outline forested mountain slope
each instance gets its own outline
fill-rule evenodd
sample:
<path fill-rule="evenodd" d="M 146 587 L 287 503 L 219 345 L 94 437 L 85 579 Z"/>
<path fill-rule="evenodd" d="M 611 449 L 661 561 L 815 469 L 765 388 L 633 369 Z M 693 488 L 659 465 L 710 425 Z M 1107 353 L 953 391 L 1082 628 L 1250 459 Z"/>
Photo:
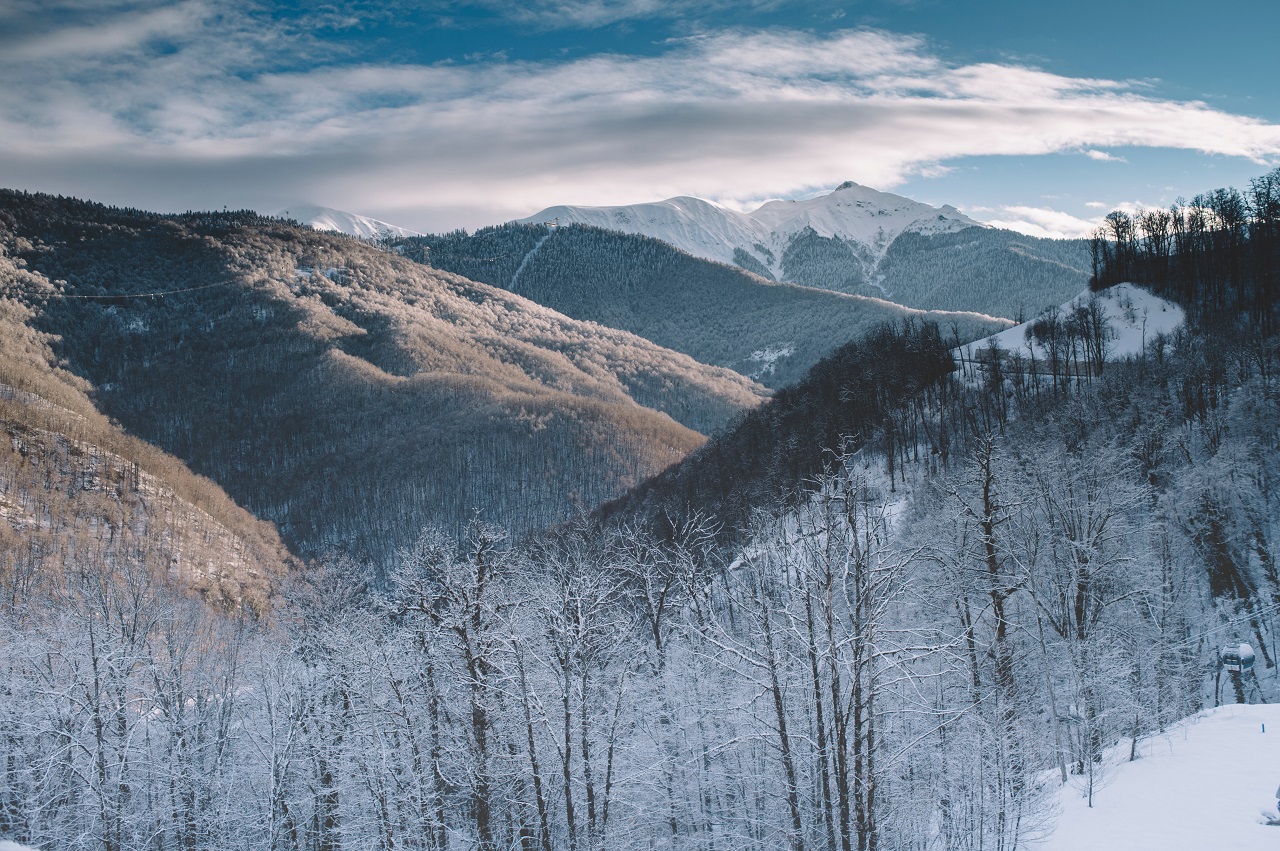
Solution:
<path fill-rule="evenodd" d="M 809 487 L 813 478 L 838 466 L 838 456 L 884 445 L 891 447 L 890 464 L 897 454 L 899 441 L 918 457 L 922 435 L 915 417 L 909 421 L 906 413 L 923 409 L 922 396 L 946 392 L 942 379 L 955 369 L 948 343 L 936 323 L 907 322 L 900 326 L 883 326 L 843 346 L 811 368 L 805 379 L 781 391 L 726 432 L 716 436 L 685 460 L 598 510 L 598 516 L 607 521 L 639 524 L 662 532 L 668 522 L 703 515 L 716 518 L 724 543 L 739 540 L 755 510 L 793 504 Z M 933 453 L 950 453 L 946 428 L 929 437 Z"/>
<path fill-rule="evenodd" d="M 855 361 L 796 387 L 834 411 L 850 396 L 844 441 L 824 440 L 784 406 L 785 394 L 745 418 L 746 430 L 725 435 L 602 512 L 619 529 L 648 528 L 679 543 L 705 510 L 721 523 L 735 523 L 723 573 L 713 569 L 703 598 L 687 597 L 700 636 L 688 639 L 735 673 L 721 688 L 758 688 L 757 721 L 771 731 L 775 770 L 795 796 L 777 794 L 770 821 L 790 840 L 881 842 L 887 847 L 1023 846 L 1053 831 L 1058 789 L 1109 808 L 1114 765 L 1101 761 L 1103 749 L 1119 743 L 1133 755 L 1180 718 L 1221 702 L 1274 702 L 1280 695 L 1277 637 L 1280 584 L 1275 555 L 1280 536 L 1280 410 L 1274 382 L 1280 347 L 1238 316 L 1159 334 L 1121 360 L 1090 360 L 1084 353 L 1093 338 L 1073 317 L 1040 317 L 1061 352 L 1030 369 L 995 350 L 976 371 L 952 374 L 897 399 L 875 386 L 876 367 Z M 775 447 L 799 447 L 791 457 L 829 469 L 785 482 L 770 466 L 734 463 L 750 435 L 770 436 Z M 1235 673 L 1219 664 L 1218 648 L 1242 642 L 1258 651 L 1253 670 Z M 745 716 L 718 740 L 743 755 L 752 725 Z M 667 586 L 647 580 L 635 593 L 650 606 Z"/>
<path fill-rule="evenodd" d="M 942 234 L 905 233 L 891 244 L 862 292 L 870 292 L 911 307 L 945 310 L 974 310 L 1021 321 L 1063 301 L 1087 285 L 1091 271 L 1089 241 L 1045 239 L 993 228 L 971 228 Z"/>
<path fill-rule="evenodd" d="M 32 326 L 55 336 L 54 349 L 70 370 L 88 381 L 97 404 L 134 434 L 164 448 L 218 483 L 253 513 L 276 522 L 288 543 L 304 554 L 340 547 L 363 558 L 385 559 L 428 523 L 457 528 L 477 509 L 517 529 L 532 528 L 561 518 L 575 506 L 589 507 L 677 460 L 702 442 L 702 436 L 760 401 L 764 389 L 729 371 L 708 367 L 631 335 L 577 322 L 505 292 L 396 257 L 366 243 L 244 213 L 158 216 L 52 197 L 6 192 L 0 198 L 4 243 L 15 259 L 55 282 L 54 293 L 17 289 L 12 294 L 32 307 Z"/>
<path fill-rule="evenodd" d="M 83 380 L 55 366 L 49 338 L 28 326 L 34 314 L 11 296 L 16 288 L 26 293 L 54 292 L 47 280 L 21 269 L 0 251 L 0 355 L 0 425 L 5 439 L 0 447 L 0 591 L 10 605 L 62 588 L 73 573 L 88 563 L 133 564 L 173 584 L 175 594 L 188 587 L 219 607 L 265 611 L 292 560 L 274 529 L 236 505 L 216 484 L 191 472 L 181 461 L 126 433 L 99 412 L 85 393 L 91 389 Z"/>
<path fill-rule="evenodd" d="M 998 330 L 1002 321 L 975 314 L 913 311 L 883 300 L 767 281 L 735 267 L 695 257 L 656 239 L 581 225 L 553 227 L 514 223 L 482 230 L 392 241 L 395 250 L 445 269 L 504 288 L 573 317 L 623 329 L 706 363 L 727 367 L 777 389 L 799 381 L 810 367 L 841 345 L 886 322 L 917 316 L 940 324 L 948 334 L 964 341 Z"/>
<path fill-rule="evenodd" d="M 848 182 L 828 194 L 797 201 L 771 201 L 751 213 L 740 213 L 694 198 L 676 198 L 661 202 L 620 207 L 553 207 L 525 219 L 523 223 L 581 223 L 660 239 L 697 257 L 736 265 L 768 278 L 848 293 L 879 297 L 916 309 L 966 311 L 1013 319 L 1033 315 L 1085 288 L 1090 270 L 1090 248 L 1087 240 L 1049 240 L 982 226 L 949 206 L 938 208 Z"/>
<path fill-rule="evenodd" d="M 346 559 L 299 574 L 278 619 L 243 625 L 186 612 L 142 585 L 85 570 L 92 592 L 16 612 L 0 603 L 0 836 L 40 848 L 200 851 L 245 847 L 287 851 L 345 848 L 499 849 L 848 849 L 1027 848 L 1051 832 L 1064 796 L 1115 813 L 1132 788 L 1114 761 L 1148 754 L 1186 718 L 1218 703 L 1280 700 L 1280 571 L 1280 406 L 1276 292 L 1264 275 L 1280 237 L 1280 204 L 1258 204 L 1232 250 L 1219 228 L 1187 236 L 1199 259 L 1172 288 L 1188 324 L 1115 361 L 1087 312 L 1039 316 L 1030 327 L 1062 355 L 1025 364 L 993 347 L 957 373 L 938 328 L 897 326 L 849 346 L 705 450 L 705 486 L 688 466 L 603 523 L 580 521 L 522 540 L 475 522 L 460 536 L 431 530 L 403 550 L 389 574 L 362 573 Z M 1247 641 L 1258 651 L 1253 669 L 1230 670 L 1218 651 Z M 1120 248 L 1183 265 L 1140 240 L 1105 251 L 1104 283 Z M 1253 829 L 1197 832 L 1198 847 L 1227 847 Z M 1250 760 L 1237 792 L 1252 797 L 1267 760 Z M 1251 724 L 1228 737 L 1265 748 Z M 1205 816 L 1235 818 L 1239 799 Z"/>

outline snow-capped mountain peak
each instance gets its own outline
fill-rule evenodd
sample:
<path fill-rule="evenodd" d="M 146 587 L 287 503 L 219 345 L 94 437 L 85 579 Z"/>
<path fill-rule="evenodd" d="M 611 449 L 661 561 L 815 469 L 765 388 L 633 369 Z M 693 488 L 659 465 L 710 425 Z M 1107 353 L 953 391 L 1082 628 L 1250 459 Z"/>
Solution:
<path fill-rule="evenodd" d="M 399 236 L 422 236 L 418 232 L 364 216 L 330 208 L 309 204 L 296 204 L 277 211 L 273 215 L 298 221 L 317 230 L 334 231 L 368 239 L 378 239 Z"/>
<path fill-rule="evenodd" d="M 558 220 L 561 224 L 578 223 L 658 238 L 698 257 L 753 267 L 752 259 L 777 279 L 786 279 L 783 256 L 798 238 L 807 233 L 848 243 L 871 268 L 897 236 L 905 232 L 940 233 L 981 225 L 950 206 L 936 207 L 846 181 L 829 193 L 805 199 L 770 201 L 745 214 L 696 197 L 682 196 L 656 202 L 610 207 L 556 206 L 519 221 L 537 223 Z"/>
<path fill-rule="evenodd" d="M 830 193 L 798 201 L 769 201 L 749 215 L 775 233 L 794 234 L 809 226 L 820 236 L 836 237 L 876 249 L 878 255 L 895 238 L 905 232 L 937 233 L 981 225 L 953 208 L 938 208 L 901 196 L 876 190 L 847 180 Z"/>

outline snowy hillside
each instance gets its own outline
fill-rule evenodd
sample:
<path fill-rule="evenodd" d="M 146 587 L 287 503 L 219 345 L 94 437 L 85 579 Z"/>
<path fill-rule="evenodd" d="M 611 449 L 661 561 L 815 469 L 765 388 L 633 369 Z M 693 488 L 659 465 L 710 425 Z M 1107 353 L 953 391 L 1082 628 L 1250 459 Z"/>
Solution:
<path fill-rule="evenodd" d="M 276 211 L 272 215 L 295 220 L 318 230 L 339 232 L 367 239 L 379 239 L 389 237 L 421 236 L 418 232 L 367 217 L 329 208 L 306 204 L 298 204 Z"/>
<path fill-rule="evenodd" d="M 777 279 L 784 279 L 783 256 L 796 240 L 810 228 L 818 237 L 839 239 L 857 246 L 859 255 L 874 264 L 894 240 L 905 231 L 926 234 L 950 232 L 980 224 L 949 206 L 937 208 L 897 195 L 881 192 L 847 181 L 828 194 L 800 201 L 772 200 L 751 213 L 742 213 L 696 198 L 682 196 L 658 202 L 615 207 L 554 206 L 520 221 L 530 223 L 580 223 L 658 238 L 698 257 L 742 265 L 742 254 L 751 256 Z"/>
<path fill-rule="evenodd" d="M 1077 787 L 1069 783 L 1060 790 L 1060 814 L 1053 832 L 1033 848 L 1037 851 L 1083 851 L 1087 849 L 1124 849 L 1130 851 L 1183 851 L 1272 849 L 1280 847 L 1280 827 L 1266 825 L 1262 813 L 1276 814 L 1275 790 L 1280 781 L 1280 705 L 1231 705 L 1204 712 L 1138 744 L 1138 759 L 1130 763 L 1127 743 L 1109 754 L 1104 764 L 1102 786 L 1096 793 L 1092 809 Z"/>
<path fill-rule="evenodd" d="M 1182 308 L 1138 286 L 1126 283 L 1113 286 L 1096 294 L 1106 328 L 1105 356 L 1109 360 L 1134 356 L 1144 351 L 1147 344 L 1161 335 L 1170 335 L 1183 325 L 1185 318 Z M 1045 362 L 1050 356 L 1044 344 L 1028 337 L 1027 331 L 1050 316 L 1065 320 L 1087 305 L 1093 292 L 1086 290 L 1068 302 L 1032 320 L 1009 328 L 997 334 L 970 343 L 957 350 L 957 356 L 966 362 L 972 361 L 993 341 L 1003 351 L 1028 357 L 1033 355 L 1037 361 Z"/>
<path fill-rule="evenodd" d="M 950 232 L 980 224 L 948 205 L 938 208 L 897 195 L 879 191 L 847 181 L 830 194 L 800 201 L 772 200 L 749 215 L 753 220 L 762 224 L 772 233 L 795 234 L 807 227 L 812 228 L 819 236 L 838 237 L 873 247 L 879 255 L 900 233 L 911 232 L 926 234 Z"/>

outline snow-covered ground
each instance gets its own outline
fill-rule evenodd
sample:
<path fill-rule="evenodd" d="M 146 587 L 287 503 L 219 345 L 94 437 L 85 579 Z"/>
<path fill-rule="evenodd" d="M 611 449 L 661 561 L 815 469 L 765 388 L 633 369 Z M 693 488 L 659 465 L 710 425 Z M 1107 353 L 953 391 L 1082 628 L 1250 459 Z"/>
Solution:
<path fill-rule="evenodd" d="M 1060 814 L 1053 832 L 1032 848 L 1036 851 L 1243 851 L 1280 849 L 1280 826 L 1268 826 L 1262 813 L 1277 814 L 1275 793 L 1280 782 L 1280 705 L 1231 705 L 1204 712 L 1138 744 L 1139 758 L 1129 763 L 1127 742 L 1114 750 L 1106 761 L 1092 809 L 1078 787 L 1069 784 L 1061 789 Z"/>
<path fill-rule="evenodd" d="M 1160 334 L 1170 335 L 1184 324 L 1185 318 L 1182 308 L 1137 285 L 1122 282 L 1096 294 L 1105 312 L 1108 336 L 1105 351 L 1107 359 L 1112 360 L 1138 355 Z M 1031 320 L 961 347 L 955 354 L 962 359 L 971 360 L 993 340 L 1003 351 L 1029 356 L 1029 349 L 1025 331 L 1036 321 Z M 1087 304 L 1091 294 L 1087 289 L 1058 309 L 1064 318 L 1078 307 Z M 1043 347 L 1033 344 L 1036 359 L 1042 362 L 1047 358 Z"/>
<path fill-rule="evenodd" d="M 39 850 L 7 840 L 0 840 L 0 851 L 37 851 Z"/>

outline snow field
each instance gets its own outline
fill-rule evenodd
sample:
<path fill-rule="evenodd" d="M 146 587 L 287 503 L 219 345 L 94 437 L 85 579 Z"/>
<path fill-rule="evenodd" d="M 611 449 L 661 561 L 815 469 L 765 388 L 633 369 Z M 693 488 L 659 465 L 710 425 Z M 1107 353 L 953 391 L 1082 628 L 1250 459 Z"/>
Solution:
<path fill-rule="evenodd" d="M 1128 742 L 1109 751 L 1092 809 L 1078 786 L 1069 783 L 1060 790 L 1060 814 L 1052 834 L 1032 847 L 1037 851 L 1219 851 L 1248 851 L 1280 848 L 1280 827 L 1266 825 L 1263 813 L 1276 814 L 1276 789 L 1280 782 L 1280 705 L 1230 705 L 1203 712 L 1176 725 L 1164 734 L 1141 740 L 1138 759 L 1130 763 Z"/>
<path fill-rule="evenodd" d="M 1185 314 L 1181 307 L 1133 284 L 1122 282 L 1096 294 L 1104 310 L 1108 329 L 1106 349 L 1107 360 L 1116 360 L 1141 354 L 1147 345 L 1159 335 L 1171 335 L 1185 323 Z M 958 358 L 972 360 L 988 347 L 991 340 L 1007 353 L 1028 356 L 1029 350 L 1026 331 L 1036 320 L 1032 319 L 991 336 L 966 344 L 955 351 Z M 1091 293 L 1086 290 L 1058 309 L 1064 318 L 1078 307 L 1087 304 Z M 1036 359 L 1042 363 L 1047 359 L 1047 353 L 1041 345 L 1031 343 Z"/>

